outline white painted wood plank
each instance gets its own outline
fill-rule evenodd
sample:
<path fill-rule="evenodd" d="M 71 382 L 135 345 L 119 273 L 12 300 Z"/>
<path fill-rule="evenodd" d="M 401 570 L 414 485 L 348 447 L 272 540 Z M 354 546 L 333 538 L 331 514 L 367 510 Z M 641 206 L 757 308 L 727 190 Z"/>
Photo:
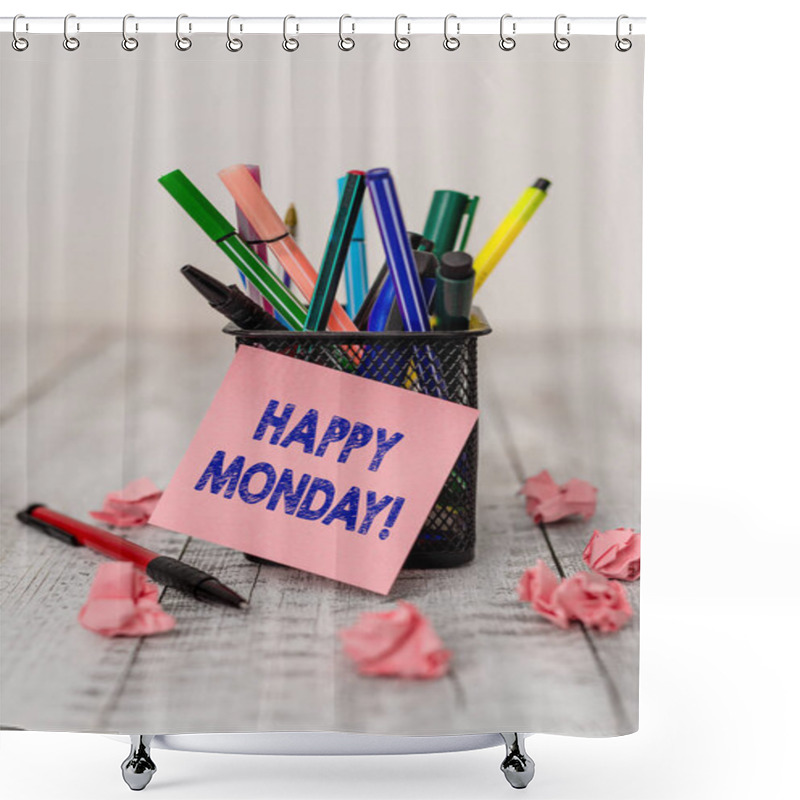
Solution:
<path fill-rule="evenodd" d="M 515 585 L 524 568 L 550 553 L 524 513 L 513 468 L 498 436 L 500 411 L 487 402 L 482 420 L 478 558 L 473 564 L 453 570 L 403 572 L 388 599 L 291 569 L 250 564 L 240 554 L 197 540 L 190 541 L 183 558 L 212 572 L 253 602 L 247 612 L 202 605 L 169 589 L 163 594 L 163 606 L 179 619 L 176 631 L 140 642 L 106 640 L 82 630 L 74 621 L 99 557 L 52 542 L 3 518 L 4 539 L 12 539 L 12 550 L 2 569 L 9 580 L 3 597 L 15 621 L 9 663 L 13 669 L 4 698 L 4 724 L 55 729 L 162 732 L 331 729 L 389 733 L 446 733 L 509 729 L 544 730 L 595 735 L 620 732 L 620 723 L 581 630 L 559 631 L 516 600 Z M 110 350 L 108 364 L 95 378 L 128 376 L 121 468 L 126 479 L 149 473 L 161 485 L 167 480 L 206 408 L 231 355 L 231 343 L 218 335 L 159 343 L 137 339 L 121 357 Z M 386 609 L 401 597 L 417 604 L 430 618 L 454 656 L 451 676 L 436 682 L 414 682 L 360 677 L 342 654 L 335 631 L 354 622 L 361 612 Z M 86 469 L 64 470 L 71 443 L 67 435 L 54 452 L 54 471 L 81 491 L 64 493 L 80 516 L 116 484 L 96 488 L 105 478 Z M 62 648 L 73 655 L 58 680 L 34 703 L 49 670 L 37 665 L 43 650 L 52 659 Z M 147 529 L 131 535 L 164 553 L 179 554 L 186 537 Z M 82 410 L 67 405 L 88 374 L 79 372 L 59 396 L 62 418 L 81 417 Z M 113 429 L 120 416 L 98 412 L 92 430 Z M 27 600 L 20 604 L 20 581 L 27 581 Z M 47 619 L 45 643 L 39 618 Z"/>
<path fill-rule="evenodd" d="M 504 374 L 515 373 L 514 388 L 498 396 L 507 451 L 518 472 L 518 482 L 546 467 L 559 483 L 578 476 L 599 488 L 597 512 L 592 520 L 552 523 L 546 527 L 559 564 L 567 575 L 587 569 L 581 556 L 593 530 L 628 526 L 640 531 L 640 339 L 629 333 L 606 333 L 589 336 L 562 334 L 541 338 L 540 345 L 515 355 L 509 348 L 498 349 L 496 357 L 488 360 L 489 386 L 496 387 Z M 635 613 L 629 625 L 617 634 L 587 633 L 609 678 L 609 690 L 621 728 L 636 728 L 638 718 L 639 582 L 624 584 Z"/>

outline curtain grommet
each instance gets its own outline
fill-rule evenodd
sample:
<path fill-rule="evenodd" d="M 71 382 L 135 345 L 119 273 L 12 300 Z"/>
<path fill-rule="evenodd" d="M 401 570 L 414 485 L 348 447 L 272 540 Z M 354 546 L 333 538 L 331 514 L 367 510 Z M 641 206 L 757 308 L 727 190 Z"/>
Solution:
<path fill-rule="evenodd" d="M 345 14 L 339 17 L 339 35 L 338 46 L 341 51 L 348 52 L 355 48 L 355 42 L 352 36 L 344 36 L 343 29 L 344 21 L 348 19 L 352 20 L 352 16 L 348 14 Z M 355 24 L 351 22 L 351 34 L 355 32 Z"/>
<path fill-rule="evenodd" d="M 234 19 L 239 19 L 239 15 L 230 15 L 227 20 L 226 35 L 227 38 L 226 43 L 226 48 L 231 52 L 239 52 L 243 47 L 243 41 L 239 38 L 232 36 L 231 29 L 231 24 Z M 240 33 L 243 27 L 240 24 Z"/>
<path fill-rule="evenodd" d="M 516 41 L 513 37 L 513 35 L 506 35 L 504 28 L 506 19 L 512 19 L 512 34 L 516 34 L 516 25 L 511 14 L 503 14 L 500 19 L 500 34 L 499 45 L 500 49 L 506 52 L 513 50 L 516 45 Z"/>
<path fill-rule="evenodd" d="M 138 39 L 127 34 L 127 24 L 129 19 L 134 19 L 134 15 L 130 14 L 126 14 L 123 18 L 122 23 L 122 37 L 121 46 L 126 52 L 131 52 L 137 49 L 139 45 Z M 134 29 L 138 30 L 138 24 L 136 24 Z"/>
<path fill-rule="evenodd" d="M 400 14 L 395 17 L 394 30 L 394 48 L 399 51 L 403 52 L 409 49 L 411 45 L 410 37 L 410 23 L 406 22 L 407 28 L 407 32 L 406 36 L 400 36 L 399 31 L 399 21 L 402 19 L 408 19 L 406 14 Z"/>
<path fill-rule="evenodd" d="M 65 50 L 73 52 L 79 48 L 80 44 L 80 40 L 76 37 L 69 34 L 68 25 L 70 19 L 75 19 L 77 15 L 69 13 L 64 17 L 64 38 L 62 44 Z M 79 23 L 76 23 L 76 31 L 80 31 Z"/>
<path fill-rule="evenodd" d="M 554 20 L 554 37 L 553 48 L 560 52 L 564 52 L 569 49 L 571 42 L 567 37 L 570 35 L 571 27 L 569 20 L 566 24 L 566 32 L 563 36 L 559 34 L 559 21 L 562 19 L 567 19 L 567 16 L 563 14 L 558 14 Z"/>
<path fill-rule="evenodd" d="M 294 52 L 299 48 L 300 44 L 298 39 L 294 37 L 290 37 L 288 34 L 288 26 L 289 20 L 296 20 L 296 17 L 292 15 L 288 15 L 284 17 L 283 24 L 283 36 L 282 47 L 287 52 Z M 297 33 L 299 33 L 299 26 L 296 22 L 295 28 Z"/>
<path fill-rule="evenodd" d="M 620 52 L 628 52 L 632 47 L 632 42 L 630 38 L 622 37 L 620 33 L 622 20 L 629 19 L 628 15 L 621 15 L 617 17 L 616 24 L 616 35 L 615 48 Z M 628 36 L 632 35 L 632 24 L 628 21 Z"/>
<path fill-rule="evenodd" d="M 185 36 L 181 33 L 180 26 L 181 20 L 188 18 L 188 14 L 179 14 L 176 19 L 176 34 L 175 47 L 180 51 L 184 52 L 188 50 L 192 47 L 192 41 L 189 36 Z M 188 29 L 191 33 L 191 23 L 189 23 Z"/>
<path fill-rule="evenodd" d="M 12 24 L 12 48 L 18 52 L 23 52 L 29 47 L 29 41 L 25 38 L 20 36 L 17 30 L 17 24 L 19 19 L 25 19 L 24 15 L 19 14 L 14 16 Z M 26 24 L 26 30 L 27 28 L 27 22 Z"/>
<path fill-rule="evenodd" d="M 460 23 L 455 14 L 448 14 L 444 19 L 444 34 L 443 47 L 450 52 L 457 50 L 460 46 L 461 42 L 457 35 L 460 33 Z M 452 37 L 449 33 L 449 21 L 452 19 L 456 19 L 456 35 Z"/>

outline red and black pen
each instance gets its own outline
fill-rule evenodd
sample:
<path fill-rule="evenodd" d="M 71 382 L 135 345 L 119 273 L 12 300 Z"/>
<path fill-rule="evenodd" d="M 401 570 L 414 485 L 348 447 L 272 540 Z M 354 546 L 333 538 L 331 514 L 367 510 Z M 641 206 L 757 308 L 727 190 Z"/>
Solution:
<path fill-rule="evenodd" d="M 199 600 L 244 608 L 248 605 L 246 600 L 211 575 L 190 565 L 167 556 L 163 556 L 109 532 L 54 511 L 41 504 L 33 504 L 16 515 L 21 522 L 36 528 L 53 537 L 73 546 L 86 546 L 102 554 L 118 560 L 131 562 L 157 583 L 186 592 Z"/>

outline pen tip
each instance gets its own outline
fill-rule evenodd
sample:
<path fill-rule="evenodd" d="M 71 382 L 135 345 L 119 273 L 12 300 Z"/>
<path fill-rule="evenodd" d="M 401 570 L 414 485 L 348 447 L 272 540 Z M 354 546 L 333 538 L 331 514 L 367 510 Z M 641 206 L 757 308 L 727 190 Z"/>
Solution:
<path fill-rule="evenodd" d="M 297 212 L 295 207 L 293 203 L 288 207 L 284 220 L 284 224 L 288 227 L 293 227 L 297 225 Z"/>
<path fill-rule="evenodd" d="M 230 293 L 226 286 L 212 276 L 207 274 L 193 266 L 187 264 L 180 270 L 183 275 L 208 302 L 213 305 L 219 305 L 228 299 Z"/>
<path fill-rule="evenodd" d="M 551 185 L 551 181 L 544 178 L 540 178 L 533 184 L 533 188 L 539 189 L 546 192 Z"/>
<path fill-rule="evenodd" d="M 249 608 L 249 602 L 245 600 L 243 600 L 238 604 L 238 608 L 243 610 Z"/>

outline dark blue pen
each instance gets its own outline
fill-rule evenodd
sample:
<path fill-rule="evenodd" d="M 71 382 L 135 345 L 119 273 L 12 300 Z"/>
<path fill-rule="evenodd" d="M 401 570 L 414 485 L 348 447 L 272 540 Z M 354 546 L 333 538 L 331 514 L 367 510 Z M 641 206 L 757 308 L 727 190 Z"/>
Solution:
<path fill-rule="evenodd" d="M 367 171 L 367 182 L 388 264 L 405 329 L 411 332 L 422 332 L 430 330 L 430 322 L 421 284 L 403 219 L 401 209 L 392 177 L 388 168 L 377 168 Z"/>

